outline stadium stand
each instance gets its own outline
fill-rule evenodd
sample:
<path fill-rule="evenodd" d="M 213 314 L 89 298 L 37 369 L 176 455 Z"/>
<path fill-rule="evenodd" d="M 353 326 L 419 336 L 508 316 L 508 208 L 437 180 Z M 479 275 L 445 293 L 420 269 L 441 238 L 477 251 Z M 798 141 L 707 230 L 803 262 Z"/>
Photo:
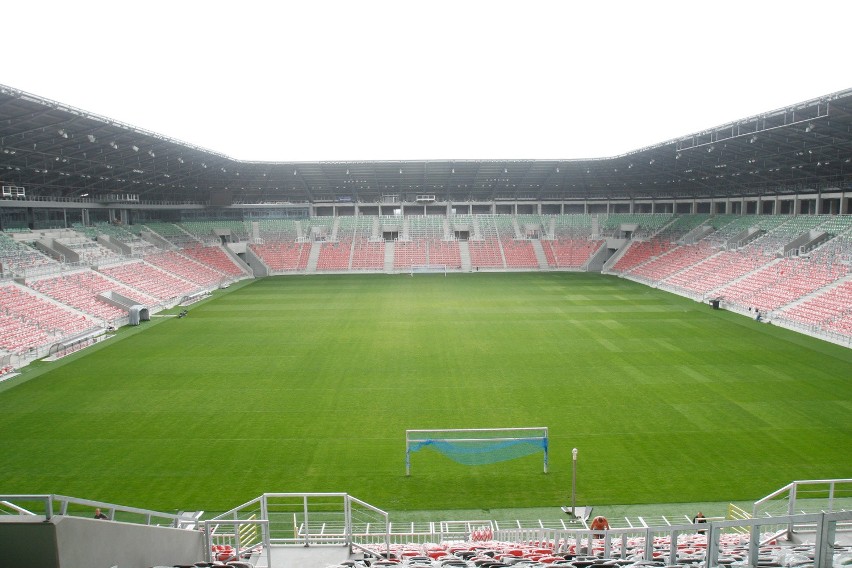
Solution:
<path fill-rule="evenodd" d="M 214 287 L 222 281 L 224 275 L 219 271 L 191 259 L 175 251 L 164 251 L 144 256 L 144 261 L 165 271 L 178 276 L 184 280 L 205 287 Z"/>
<path fill-rule="evenodd" d="M 222 236 L 226 236 L 228 242 L 243 242 L 248 240 L 249 236 L 249 230 L 246 226 L 246 222 L 233 220 L 214 220 L 192 221 L 183 221 L 178 226 L 188 233 L 192 234 L 198 240 L 206 244 L 218 244 Z"/>
<path fill-rule="evenodd" d="M 84 232 L 85 235 L 92 239 L 96 239 L 99 237 L 106 237 L 112 241 L 116 241 L 129 249 L 130 256 L 140 256 L 158 250 L 155 245 L 141 238 L 138 233 L 134 234 L 123 226 L 107 223 L 98 223 L 91 227 L 80 227 L 75 230 Z"/>
<path fill-rule="evenodd" d="M 753 271 L 769 263 L 772 260 L 759 254 L 749 254 L 736 251 L 723 251 L 662 281 L 667 285 L 700 295 L 704 295 Z"/>
<path fill-rule="evenodd" d="M 568 238 L 557 240 L 547 240 L 541 241 L 542 247 L 549 267 L 554 268 L 574 268 L 578 269 L 587 263 L 592 256 L 599 251 L 601 247 L 605 245 L 605 240 L 588 240 Z"/>
<path fill-rule="evenodd" d="M 396 241 L 394 249 L 394 268 L 398 270 L 405 270 L 410 269 L 412 265 L 424 265 L 428 264 L 427 257 L 426 242 L 419 240 L 415 241 Z"/>
<path fill-rule="evenodd" d="M 182 248 L 200 241 L 191 234 L 177 225 L 176 224 L 160 222 L 146 222 L 139 232 L 149 231 L 170 243 L 177 248 Z"/>
<path fill-rule="evenodd" d="M 241 266 L 237 265 L 219 245 L 209 246 L 203 246 L 197 245 L 181 249 L 183 254 L 197 261 L 203 265 L 208 266 L 228 276 L 233 278 L 246 276 L 246 272 Z"/>
<path fill-rule="evenodd" d="M 87 330 L 99 324 L 82 314 L 70 310 L 39 296 L 32 291 L 20 285 L 10 283 L 5 285 L 0 285 L 0 309 L 5 315 L 17 318 L 26 325 L 45 331 L 53 338 L 60 338 L 73 335 Z"/>
<path fill-rule="evenodd" d="M 317 271 L 347 271 L 350 266 L 350 259 L 352 255 L 352 243 L 349 239 L 333 242 L 322 242 L 316 268 Z"/>
<path fill-rule="evenodd" d="M 24 274 L 31 269 L 47 266 L 58 266 L 57 262 L 38 251 L 22 243 L 15 240 L 7 234 L 0 232 L 0 266 L 3 274 Z"/>
<path fill-rule="evenodd" d="M 666 240 L 656 238 L 646 241 L 635 241 L 631 242 L 629 247 L 625 254 L 621 256 L 611 269 L 612 272 L 621 273 L 629 271 L 637 267 L 653 258 L 659 257 L 675 247 L 675 244 Z"/>
<path fill-rule="evenodd" d="M 226 247 L 236 246 L 259 259 L 271 274 L 322 272 L 408 272 L 414 267 L 438 267 L 451 271 L 506 270 L 588 270 L 590 258 L 611 259 L 604 271 L 699 300 L 716 297 L 731 309 L 772 311 L 778 322 L 817 336 L 851 338 L 844 314 L 831 312 L 831 295 L 824 295 L 833 317 L 810 321 L 804 314 L 813 299 L 813 312 L 819 311 L 819 298 L 846 277 L 852 264 L 852 220 L 846 215 L 722 215 L 620 214 L 509 215 L 483 214 L 437 215 L 360 215 L 299 219 L 261 219 L 256 221 L 210 220 L 175 223 L 149 221 L 136 225 L 99 224 L 75 227 L 76 233 L 61 231 L 51 238 L 79 256 L 77 267 L 91 265 L 144 296 L 143 305 L 161 305 L 251 274 Z M 119 314 L 96 299 L 75 297 L 74 303 L 64 302 L 57 276 L 65 266 L 19 240 L 44 238 L 36 233 L 23 233 L 14 238 L 0 231 L 0 262 L 7 276 L 20 275 L 35 286 L 47 287 L 53 299 L 101 319 L 118 322 Z M 100 246 L 104 239 L 117 245 Z"/>
<path fill-rule="evenodd" d="M 392 523 L 384 511 L 344 494 L 323 494 L 328 497 L 342 495 L 357 511 L 339 521 L 335 502 L 324 501 L 319 511 L 305 504 L 301 518 L 285 528 L 268 523 L 268 512 L 239 515 L 262 500 L 267 506 L 284 505 L 277 499 L 298 499 L 302 494 L 266 494 L 220 516 L 200 520 L 200 516 L 159 512 L 61 496 L 0 495 L 0 506 L 11 507 L 24 500 L 58 501 L 62 512 L 15 510 L 24 515 L 0 515 L 0 538 L 8 534 L 32 535 L 40 524 L 65 525 L 94 545 L 82 547 L 62 543 L 59 535 L 47 554 L 58 554 L 66 565 L 99 565 L 104 549 L 109 549 L 111 561 L 134 566 L 132 558 L 146 557 L 160 567 L 171 556 L 170 566 L 203 566 L 224 565 L 241 568 L 254 566 L 316 568 L 365 568 L 374 566 L 496 568 L 506 566 L 542 567 L 560 565 L 582 568 L 593 566 L 647 567 L 652 566 L 750 566 L 818 568 L 843 565 L 852 552 L 848 526 L 852 513 L 839 504 L 827 505 L 824 499 L 793 497 L 780 503 L 796 505 L 798 513 L 772 512 L 776 496 L 791 488 L 811 489 L 821 484 L 842 490 L 850 479 L 794 482 L 753 505 L 754 516 L 731 504 L 725 516 L 694 518 L 684 515 L 611 519 L 606 529 L 593 528 L 586 516 L 566 521 L 502 521 L 486 520 Z M 39 564 L 47 557 L 42 548 L 28 546 L 25 537 L 20 545 L 6 552 L 6 559 L 19 566 L 22 557 Z M 94 506 L 108 513 L 103 520 L 80 519 L 80 510 L 89 514 Z M 109 534 L 110 547 L 97 546 Z"/>
<path fill-rule="evenodd" d="M 818 329 L 822 328 L 843 334 L 848 334 L 852 333 L 852 290 L 852 280 L 847 279 L 835 286 L 831 286 L 799 302 L 795 302 L 777 313 L 777 317 L 804 324 Z"/>
<path fill-rule="evenodd" d="M 79 263 L 87 265 L 96 265 L 101 262 L 114 259 L 120 255 L 90 239 L 82 238 L 67 238 L 55 240 L 77 254 Z"/>
<path fill-rule="evenodd" d="M 846 276 L 849 270 L 847 266 L 838 264 L 822 265 L 811 263 L 804 259 L 781 259 L 758 270 L 732 284 L 718 290 L 716 294 L 728 303 L 756 308 L 762 311 L 773 310 L 801 298 Z"/>
<path fill-rule="evenodd" d="M 707 246 L 699 245 L 676 246 L 665 251 L 651 259 L 647 259 L 634 267 L 626 271 L 629 277 L 633 279 L 656 283 L 690 266 L 709 258 L 715 251 Z M 615 264 L 618 266 L 623 257 Z M 667 247 L 663 246 L 659 251 Z"/>
<path fill-rule="evenodd" d="M 100 268 L 99 271 L 113 279 L 145 293 L 155 298 L 160 302 L 165 302 L 199 291 L 200 287 L 188 281 L 162 270 L 147 262 L 138 261 Z"/>
<path fill-rule="evenodd" d="M 104 301 L 100 294 L 107 292 L 114 291 L 143 305 L 154 306 L 159 301 L 149 294 L 132 289 L 91 270 L 81 270 L 81 271 L 43 278 L 27 282 L 28 286 L 49 297 L 110 324 L 114 325 L 127 316 L 127 312 Z"/>
<path fill-rule="evenodd" d="M 269 268 L 273 273 L 280 273 L 296 271 L 304 271 L 307 266 L 310 249 L 310 245 L 304 243 L 288 242 L 268 242 L 263 244 L 253 244 L 249 245 L 251 251 L 259 257 Z"/>

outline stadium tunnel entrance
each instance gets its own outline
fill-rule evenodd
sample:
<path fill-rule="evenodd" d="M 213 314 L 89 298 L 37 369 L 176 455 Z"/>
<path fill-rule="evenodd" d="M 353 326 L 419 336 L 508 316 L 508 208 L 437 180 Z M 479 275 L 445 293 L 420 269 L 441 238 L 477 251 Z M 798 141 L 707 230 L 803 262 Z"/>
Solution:
<path fill-rule="evenodd" d="M 129 315 L 129 325 L 139 325 L 141 321 L 150 321 L 150 314 L 149 309 L 143 306 L 139 305 L 135 305 L 130 308 L 128 313 Z"/>

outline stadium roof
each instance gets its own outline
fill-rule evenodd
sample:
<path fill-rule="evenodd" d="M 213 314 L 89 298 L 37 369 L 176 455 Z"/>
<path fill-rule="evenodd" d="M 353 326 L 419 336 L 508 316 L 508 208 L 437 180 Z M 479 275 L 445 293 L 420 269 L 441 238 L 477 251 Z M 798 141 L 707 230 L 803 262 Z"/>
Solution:
<path fill-rule="evenodd" d="M 145 200 L 209 202 L 211 195 L 223 195 L 237 203 L 310 202 L 382 202 L 387 194 L 412 202 L 416 195 L 434 195 L 437 202 L 524 200 L 692 198 L 781 194 L 852 187 L 852 88 L 690 134 L 618 156 L 597 159 L 296 162 L 258 162 L 235 160 L 228 156 L 9 87 L 0 85 L 0 183 L 25 187 L 28 196 L 57 197 L 93 197 L 131 193 Z"/>

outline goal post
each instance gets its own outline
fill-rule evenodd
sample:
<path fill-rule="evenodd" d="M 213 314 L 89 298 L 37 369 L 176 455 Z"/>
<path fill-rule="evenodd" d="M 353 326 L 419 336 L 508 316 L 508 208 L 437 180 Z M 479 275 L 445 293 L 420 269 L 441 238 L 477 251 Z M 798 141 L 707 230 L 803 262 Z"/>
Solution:
<path fill-rule="evenodd" d="M 412 264 L 410 267 L 410 275 L 413 276 L 416 274 L 443 274 L 445 277 L 447 273 L 447 264 L 422 264 L 418 265 Z"/>
<path fill-rule="evenodd" d="M 548 447 L 549 443 L 547 427 L 523 427 L 517 428 L 449 429 L 406 430 L 406 440 L 405 459 L 406 475 L 410 477 L 411 461 L 411 454 L 425 448 L 430 448 L 461 464 L 468 465 L 480 465 L 510 460 L 541 452 L 543 453 L 543 472 L 548 473 Z"/>

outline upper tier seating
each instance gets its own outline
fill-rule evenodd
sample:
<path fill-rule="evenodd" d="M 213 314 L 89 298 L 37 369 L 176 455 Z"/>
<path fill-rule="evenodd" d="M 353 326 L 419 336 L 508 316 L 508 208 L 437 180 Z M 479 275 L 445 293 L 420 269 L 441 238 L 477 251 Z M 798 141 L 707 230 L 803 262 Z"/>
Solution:
<path fill-rule="evenodd" d="M 31 247 L 16 241 L 5 233 L 0 233 L 0 267 L 3 273 L 7 275 L 11 273 L 20 274 L 28 269 L 52 265 L 58 266 L 57 262 Z"/>
<path fill-rule="evenodd" d="M 79 255 L 79 261 L 81 264 L 96 265 L 101 262 L 112 260 L 120 256 L 120 255 L 90 239 L 82 238 L 74 238 L 72 239 L 64 238 L 57 241 Z"/>
<path fill-rule="evenodd" d="M 140 256 L 154 251 L 159 250 L 155 245 L 141 238 L 138 232 L 134 234 L 132 231 L 135 228 L 141 230 L 142 226 L 130 227 L 120 226 L 107 223 L 99 223 L 91 227 L 87 227 L 76 230 L 82 231 L 90 238 L 95 239 L 101 235 L 107 236 L 114 240 L 128 247 L 131 255 Z"/>
<path fill-rule="evenodd" d="M 288 219 L 262 219 L 257 222 L 257 237 L 262 243 L 271 242 L 294 242 L 298 239 L 296 221 Z"/>
<path fill-rule="evenodd" d="M 171 223 L 153 222 L 148 222 L 139 230 L 145 230 L 150 231 L 162 238 L 168 241 L 173 245 L 182 248 L 199 242 L 198 239 L 177 225 Z"/>
<path fill-rule="evenodd" d="M 183 221 L 178 225 L 185 231 L 191 234 L 198 240 L 207 244 L 216 244 L 220 243 L 220 232 L 229 233 L 229 242 L 246 242 L 249 238 L 249 230 L 244 221 L 238 220 L 203 220 L 201 221 Z"/>
<path fill-rule="evenodd" d="M 672 221 L 673 215 L 666 213 L 639 213 L 635 214 L 611 214 L 603 217 L 600 221 L 600 230 L 602 235 L 618 237 L 618 232 L 621 225 L 638 225 L 638 229 L 633 234 L 633 238 L 649 238 L 665 226 Z"/>

